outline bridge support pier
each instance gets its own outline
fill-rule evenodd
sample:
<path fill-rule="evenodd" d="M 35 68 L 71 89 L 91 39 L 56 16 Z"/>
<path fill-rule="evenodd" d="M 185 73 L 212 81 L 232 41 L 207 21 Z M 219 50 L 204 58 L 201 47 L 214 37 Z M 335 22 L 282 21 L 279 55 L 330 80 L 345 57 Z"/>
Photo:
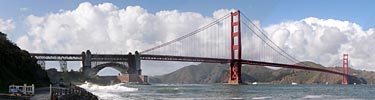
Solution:
<path fill-rule="evenodd" d="M 133 56 L 133 54 L 129 52 L 128 57 L 128 63 L 127 61 L 129 68 L 128 74 L 136 74 L 141 75 L 141 60 L 140 55 L 137 50 Z"/>
<path fill-rule="evenodd" d="M 129 83 L 147 84 L 148 84 L 148 76 L 144 75 L 142 75 L 141 68 L 141 57 L 138 51 L 137 50 L 133 56 L 133 54 L 129 52 L 128 57 L 128 62 L 127 62 L 129 67 L 128 72 L 129 73 L 116 77 L 122 82 L 127 83 L 131 82 Z"/>
<path fill-rule="evenodd" d="M 230 76 L 228 80 L 228 84 L 240 84 L 242 83 L 241 76 L 241 62 L 237 61 L 233 61 L 235 62 L 231 62 L 229 68 L 229 72 Z"/>
<path fill-rule="evenodd" d="M 90 50 L 87 50 L 85 54 L 85 52 L 80 53 L 82 54 L 82 68 L 81 70 L 84 76 L 87 77 L 92 78 L 94 77 L 96 73 L 94 73 L 91 65 L 92 59 L 91 60 L 92 56 Z"/>

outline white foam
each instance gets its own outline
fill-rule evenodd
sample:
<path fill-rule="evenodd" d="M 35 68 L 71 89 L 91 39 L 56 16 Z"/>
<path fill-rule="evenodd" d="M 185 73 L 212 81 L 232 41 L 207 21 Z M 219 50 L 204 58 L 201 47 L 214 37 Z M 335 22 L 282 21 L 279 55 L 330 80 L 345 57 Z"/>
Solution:
<path fill-rule="evenodd" d="M 326 95 L 307 95 L 302 98 L 309 99 L 317 99 L 322 98 Z"/>
<path fill-rule="evenodd" d="M 251 99 L 258 100 L 267 99 L 271 99 L 273 97 L 254 97 Z"/>
<path fill-rule="evenodd" d="M 211 86 L 211 84 L 153 84 L 153 86 Z"/>
<path fill-rule="evenodd" d="M 78 86 L 85 89 L 90 92 L 99 97 L 99 99 L 104 100 L 121 100 L 125 99 L 121 97 L 120 94 L 120 93 L 127 92 L 135 91 L 139 90 L 136 88 L 132 88 L 123 86 L 123 84 L 117 84 L 106 86 L 102 86 L 87 82 L 87 83 Z"/>
<path fill-rule="evenodd" d="M 229 99 L 233 100 L 244 100 L 244 99 L 239 97 L 236 97 L 232 98 Z"/>

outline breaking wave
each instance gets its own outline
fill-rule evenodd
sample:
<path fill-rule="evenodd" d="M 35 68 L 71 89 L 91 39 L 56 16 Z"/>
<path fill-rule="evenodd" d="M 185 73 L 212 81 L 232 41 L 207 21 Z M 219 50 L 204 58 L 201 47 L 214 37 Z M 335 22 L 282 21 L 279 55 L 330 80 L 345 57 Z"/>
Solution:
<path fill-rule="evenodd" d="M 121 97 L 120 93 L 136 91 L 138 91 L 138 89 L 136 88 L 125 87 L 123 83 L 111 85 L 106 86 L 102 86 L 95 84 L 87 82 L 84 84 L 78 86 L 82 88 L 83 88 L 92 93 L 98 96 L 100 100 L 122 100 L 125 98 Z"/>

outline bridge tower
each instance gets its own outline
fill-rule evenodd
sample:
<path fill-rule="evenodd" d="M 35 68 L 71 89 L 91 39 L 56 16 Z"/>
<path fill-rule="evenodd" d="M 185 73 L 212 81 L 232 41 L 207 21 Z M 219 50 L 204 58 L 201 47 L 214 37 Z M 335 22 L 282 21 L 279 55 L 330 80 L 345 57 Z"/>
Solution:
<path fill-rule="evenodd" d="M 68 72 L 67 66 L 67 62 L 65 60 L 61 60 L 59 61 L 60 65 L 60 68 L 62 72 Z"/>
<path fill-rule="evenodd" d="M 343 57 L 343 65 L 342 70 L 344 74 L 348 74 L 348 69 L 349 61 L 348 54 L 344 54 Z M 348 84 L 348 77 L 344 75 L 343 74 L 342 83 L 343 84 Z"/>
<path fill-rule="evenodd" d="M 94 75 L 94 74 L 91 67 L 92 65 L 91 66 L 92 59 L 92 55 L 89 49 L 88 51 L 87 49 L 86 53 L 84 52 L 81 53 L 82 57 L 82 70 L 80 70 L 84 73 L 85 77 L 93 77 Z"/>
<path fill-rule="evenodd" d="M 234 11 L 236 12 L 231 12 L 231 19 L 230 17 L 231 23 L 231 54 L 230 52 L 231 59 L 229 69 L 229 76 L 228 83 L 231 84 L 238 84 L 242 83 L 241 78 L 241 64 L 242 66 L 241 57 L 241 50 L 242 52 L 241 45 L 241 26 L 240 15 L 240 11 Z"/>
<path fill-rule="evenodd" d="M 134 55 L 130 52 L 128 54 L 128 61 L 127 61 L 129 68 L 128 74 L 134 74 L 141 75 L 141 69 L 140 65 L 141 67 L 141 62 L 140 62 L 141 60 L 140 55 L 138 51 L 136 51 Z"/>

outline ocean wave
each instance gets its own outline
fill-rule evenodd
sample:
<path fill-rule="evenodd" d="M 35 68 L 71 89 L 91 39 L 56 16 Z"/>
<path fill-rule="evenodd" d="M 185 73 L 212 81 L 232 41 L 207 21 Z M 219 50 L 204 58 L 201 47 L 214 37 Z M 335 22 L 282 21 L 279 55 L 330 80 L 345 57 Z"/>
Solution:
<path fill-rule="evenodd" d="M 328 95 L 307 95 L 301 98 L 308 99 L 320 99 L 325 97 L 326 96 Z"/>
<path fill-rule="evenodd" d="M 273 97 L 254 97 L 251 99 L 257 100 L 270 99 Z"/>
<path fill-rule="evenodd" d="M 78 86 L 82 88 L 83 88 L 90 92 L 99 97 L 99 99 L 104 100 L 121 100 L 125 99 L 121 97 L 120 93 L 127 92 L 138 91 L 138 89 L 136 88 L 125 87 L 122 83 L 118 84 L 110 85 L 106 86 L 102 86 L 95 84 L 87 82 L 84 84 Z"/>
<path fill-rule="evenodd" d="M 153 86 L 212 86 L 212 84 L 153 84 Z"/>

